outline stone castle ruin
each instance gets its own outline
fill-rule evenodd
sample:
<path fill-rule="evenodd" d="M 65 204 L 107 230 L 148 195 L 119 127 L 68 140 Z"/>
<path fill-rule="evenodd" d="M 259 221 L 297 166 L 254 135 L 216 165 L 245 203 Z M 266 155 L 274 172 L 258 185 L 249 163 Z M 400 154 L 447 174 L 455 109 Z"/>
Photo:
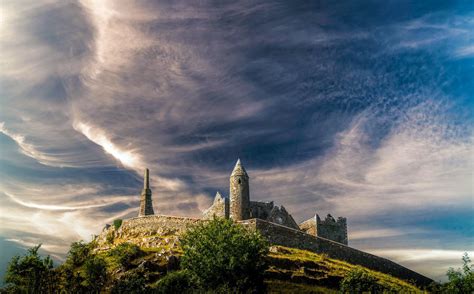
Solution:
<path fill-rule="evenodd" d="M 100 248 L 106 249 L 119 242 L 133 242 L 143 247 L 155 247 L 161 245 L 165 245 L 170 248 L 176 247 L 179 240 L 178 236 L 192 226 L 200 222 L 206 221 L 215 217 L 229 218 L 249 229 L 257 231 L 268 240 L 270 244 L 307 250 L 351 263 L 359 265 L 406 280 L 413 280 L 419 285 L 429 285 L 432 280 L 389 260 L 356 249 L 348 246 L 347 219 L 339 216 L 336 221 L 329 213 L 323 221 L 317 214 L 304 222 L 297 224 L 294 219 L 284 206 L 278 206 L 271 202 L 250 201 L 249 177 L 240 160 L 238 160 L 230 176 L 229 191 L 229 196 L 225 197 L 217 191 L 212 205 L 204 212 L 202 218 L 180 217 L 154 214 L 150 185 L 149 170 L 145 170 L 144 185 L 140 198 L 140 206 L 138 217 L 123 220 L 119 227 L 107 225 L 102 232 L 96 239 Z"/>
<path fill-rule="evenodd" d="M 203 214 L 203 219 L 211 219 L 215 217 L 229 218 L 235 221 L 243 221 L 253 219 L 259 219 L 287 227 L 292 229 L 301 230 L 309 234 L 327 239 L 347 245 L 348 244 L 346 218 L 339 217 L 337 221 L 329 214 L 323 222 L 317 214 L 308 220 L 298 225 L 291 215 L 287 211 L 284 206 L 276 206 L 273 201 L 269 202 L 250 201 L 249 177 L 239 158 L 230 176 L 229 191 L 229 197 L 225 197 L 217 192 L 212 205 Z M 149 186 L 149 170 L 146 168 L 144 180 L 144 187 L 141 194 L 139 217 L 151 215 L 154 215 L 152 204 L 151 193 Z"/>

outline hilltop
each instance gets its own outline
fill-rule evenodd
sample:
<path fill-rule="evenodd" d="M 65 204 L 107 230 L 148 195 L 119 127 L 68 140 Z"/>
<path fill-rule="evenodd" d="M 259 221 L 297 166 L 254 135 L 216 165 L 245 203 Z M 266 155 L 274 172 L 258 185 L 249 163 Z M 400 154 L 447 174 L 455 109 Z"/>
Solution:
<path fill-rule="evenodd" d="M 180 232 L 163 228 L 157 231 L 150 231 L 132 230 L 124 228 L 119 221 L 115 227 L 111 226 L 93 241 L 94 253 L 106 260 L 109 279 L 117 281 L 128 281 L 131 277 L 138 276 L 143 277 L 148 287 L 153 289 L 158 281 L 168 273 L 179 269 L 180 260 L 183 253 L 180 243 Z M 270 247 L 269 251 L 265 258 L 268 267 L 264 274 L 264 279 L 269 293 L 336 293 L 343 278 L 356 269 L 363 271 L 372 277 L 385 289 L 389 289 L 397 292 L 422 293 L 419 287 L 398 278 L 360 266 L 329 257 L 325 254 L 320 254 L 305 250 L 274 245 Z"/>
<path fill-rule="evenodd" d="M 374 271 L 342 261 L 330 258 L 323 254 L 318 254 L 308 251 L 278 246 L 272 246 L 266 259 L 270 267 L 265 271 L 265 282 L 267 286 L 268 293 L 337 293 L 341 282 L 346 275 L 356 268 L 364 270 L 377 279 L 377 283 L 397 292 L 414 293 L 422 293 L 423 291 L 412 284 L 389 275 Z M 121 265 L 118 257 L 113 255 L 113 249 L 99 251 L 98 255 L 106 260 L 111 280 L 125 280 L 134 275 L 143 276 L 148 286 L 153 288 L 155 283 L 169 272 L 179 268 L 179 259 L 182 253 L 179 247 L 170 248 L 164 240 L 170 236 L 163 238 L 163 244 L 153 248 L 140 248 L 141 254 L 132 255 L 126 266 Z"/>

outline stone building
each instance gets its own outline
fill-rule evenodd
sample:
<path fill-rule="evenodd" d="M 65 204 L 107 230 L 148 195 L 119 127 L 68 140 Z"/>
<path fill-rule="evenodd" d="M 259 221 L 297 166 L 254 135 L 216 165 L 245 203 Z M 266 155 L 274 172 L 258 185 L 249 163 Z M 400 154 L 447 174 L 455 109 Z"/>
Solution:
<path fill-rule="evenodd" d="M 347 222 L 346 218 L 339 217 L 336 221 L 329 213 L 323 221 L 317 213 L 315 216 L 305 221 L 299 225 L 300 229 L 308 234 L 317 236 L 338 242 L 342 244 L 348 245 L 347 230 Z"/>
<path fill-rule="evenodd" d="M 212 206 L 204 212 L 204 218 L 212 218 L 213 216 L 230 218 L 236 221 L 242 221 L 250 219 L 260 219 L 288 227 L 294 229 L 301 230 L 312 235 L 321 237 L 347 245 L 347 227 L 345 218 L 340 218 L 336 221 L 330 215 L 322 222 L 318 215 L 298 225 L 293 218 L 287 211 L 284 206 L 276 206 L 273 201 L 269 202 L 250 201 L 249 177 L 239 158 L 230 176 L 229 193 L 229 198 L 224 197 L 218 192 L 217 192 Z"/>
<path fill-rule="evenodd" d="M 299 229 L 299 227 L 292 217 L 283 206 L 275 206 L 273 202 L 268 202 L 250 201 L 249 177 L 239 158 L 230 176 L 229 193 L 229 212 L 226 211 L 225 198 L 218 192 L 216 195 L 213 205 L 203 213 L 205 218 L 211 218 L 214 216 L 227 216 L 236 221 L 241 221 L 256 218 L 268 221 L 289 227 L 295 229 Z"/>
<path fill-rule="evenodd" d="M 218 217 L 229 218 L 235 221 L 243 221 L 251 219 L 259 219 L 287 227 L 293 229 L 300 230 L 311 235 L 331 240 L 346 245 L 348 244 L 346 218 L 339 217 L 336 221 L 331 215 L 327 216 L 325 220 L 321 220 L 317 214 L 313 217 L 299 225 L 297 224 L 290 213 L 286 210 L 284 206 L 276 206 L 273 201 L 269 202 L 253 201 L 250 200 L 250 192 L 249 177 L 239 158 L 230 176 L 229 183 L 229 197 L 225 197 L 219 192 L 216 193 L 213 203 L 207 210 L 203 212 L 203 219 L 210 219 L 214 217 Z M 152 194 L 149 183 L 149 170 L 146 168 L 144 179 L 144 186 L 141 195 L 139 217 L 153 215 Z"/>
<path fill-rule="evenodd" d="M 98 245 L 97 250 L 107 250 L 126 240 L 145 248 L 155 248 L 164 244 L 169 248 L 175 248 L 179 242 L 179 235 L 195 225 L 214 217 L 230 218 L 249 229 L 260 233 L 270 244 L 312 251 L 336 259 L 359 265 L 406 280 L 412 280 L 423 286 L 429 285 L 432 280 L 389 260 L 359 250 L 348 246 L 347 229 L 347 220 L 341 217 L 334 219 L 330 214 L 323 220 L 317 215 L 298 225 L 293 218 L 283 206 L 277 206 L 272 202 L 250 201 L 249 177 L 240 160 L 238 160 L 230 176 L 229 197 L 217 192 L 212 205 L 203 214 L 201 218 L 182 217 L 161 215 L 154 215 L 148 168 L 145 172 L 144 185 L 140 198 L 140 208 L 138 217 L 123 220 L 119 227 L 107 225 L 95 239 Z"/>

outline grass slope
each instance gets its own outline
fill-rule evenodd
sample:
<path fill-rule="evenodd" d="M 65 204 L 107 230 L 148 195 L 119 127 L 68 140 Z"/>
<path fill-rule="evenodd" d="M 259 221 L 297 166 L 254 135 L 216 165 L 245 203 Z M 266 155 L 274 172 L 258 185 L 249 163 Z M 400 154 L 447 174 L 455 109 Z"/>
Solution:
<path fill-rule="evenodd" d="M 357 267 L 364 269 L 373 276 L 377 278 L 377 283 L 391 289 L 397 289 L 397 292 L 408 293 L 423 293 L 420 289 L 409 283 L 389 275 L 374 271 L 338 260 L 332 259 L 324 255 L 298 249 L 276 246 L 272 248 L 268 258 L 270 266 L 266 273 L 267 282 L 268 288 L 270 293 L 336 293 L 339 288 L 339 284 L 346 274 Z"/>
<path fill-rule="evenodd" d="M 278 246 L 272 246 L 267 258 L 269 267 L 265 274 L 265 279 L 269 293 L 337 293 L 341 281 L 347 273 L 356 268 L 358 266 L 341 261 L 329 258 L 325 255 L 297 249 Z M 147 276 L 147 279 L 150 284 L 154 283 L 166 274 L 167 270 L 167 256 L 173 255 L 179 257 L 182 253 L 180 248 L 170 248 L 164 244 L 155 248 L 142 248 L 143 254 L 130 262 L 130 266 L 126 269 L 120 266 L 114 258 L 108 256 L 107 250 L 99 253 L 108 262 L 108 270 L 113 278 L 118 278 L 132 272 Z M 377 283 L 391 289 L 397 289 L 396 293 L 423 293 L 413 285 L 389 275 L 359 267 L 365 270 L 373 276 L 377 278 Z"/>

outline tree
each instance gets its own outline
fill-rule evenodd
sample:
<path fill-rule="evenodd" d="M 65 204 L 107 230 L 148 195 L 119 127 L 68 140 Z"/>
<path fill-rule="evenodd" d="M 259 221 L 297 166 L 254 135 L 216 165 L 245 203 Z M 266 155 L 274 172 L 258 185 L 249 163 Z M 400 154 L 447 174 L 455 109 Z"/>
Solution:
<path fill-rule="evenodd" d="M 268 252 L 268 245 L 265 239 L 258 233 L 247 230 L 242 226 L 234 223 L 230 220 L 219 218 L 215 218 L 207 223 L 201 223 L 190 229 L 183 235 L 180 241 L 183 251 L 183 255 L 181 259 L 181 266 L 191 274 L 195 276 L 200 286 L 205 290 L 225 287 L 233 290 L 237 292 L 249 293 L 261 291 L 263 287 L 263 275 L 267 266 L 264 258 Z"/>
<path fill-rule="evenodd" d="M 70 249 L 68 253 L 66 263 L 71 266 L 73 267 L 77 267 L 82 265 L 86 260 L 89 256 L 91 251 L 91 247 L 90 243 L 86 243 L 81 240 L 77 242 L 73 242 L 70 247 Z"/>
<path fill-rule="evenodd" d="M 99 293 L 102 288 L 105 284 L 107 280 L 107 265 L 104 259 L 98 256 L 91 256 L 84 262 L 82 276 L 84 280 L 83 280 L 82 284 L 91 292 L 95 293 Z"/>
<path fill-rule="evenodd" d="M 8 289 L 14 292 L 29 293 L 33 293 L 48 292 L 54 284 L 52 280 L 54 275 L 53 270 L 53 262 L 50 256 L 43 258 L 37 253 L 42 244 L 37 245 L 37 246 L 30 248 L 25 256 L 14 256 L 8 265 L 5 280 L 8 285 Z"/>
<path fill-rule="evenodd" d="M 107 280 L 107 264 L 103 258 L 94 254 L 92 250 L 95 246 L 94 242 L 86 243 L 82 241 L 72 243 L 65 263 L 58 268 L 58 273 L 62 278 L 60 285 L 61 289 L 62 289 L 69 293 L 98 293 L 104 286 Z"/>
<path fill-rule="evenodd" d="M 452 268 L 448 269 L 447 276 L 449 281 L 443 285 L 443 292 L 447 293 L 460 294 L 469 293 L 469 294 L 474 292 L 474 265 L 471 264 L 471 261 L 467 253 L 464 253 L 462 258 L 463 264 L 462 269 L 455 270 Z"/>

